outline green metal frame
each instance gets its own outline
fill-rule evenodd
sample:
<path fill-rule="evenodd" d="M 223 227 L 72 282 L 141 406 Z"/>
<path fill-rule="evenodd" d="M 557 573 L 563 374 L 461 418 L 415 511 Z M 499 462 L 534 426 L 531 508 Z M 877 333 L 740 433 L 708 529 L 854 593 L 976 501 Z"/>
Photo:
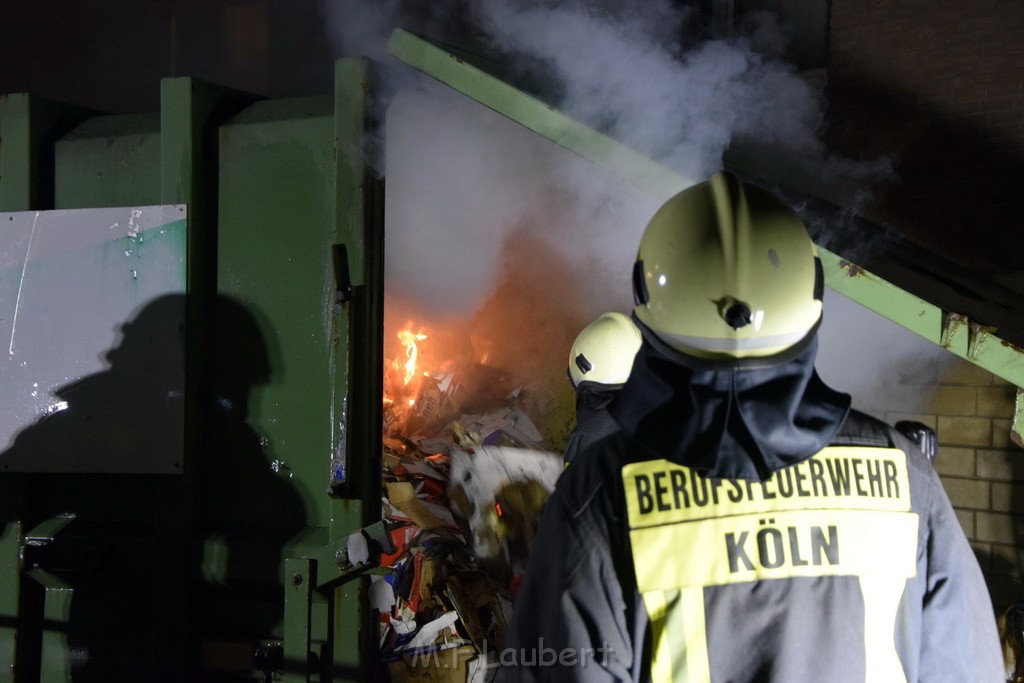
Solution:
<path fill-rule="evenodd" d="M 71 605 L 74 589 L 58 577 L 44 570 L 34 569 L 26 572 L 26 576 L 41 588 L 43 592 L 41 635 L 39 646 L 40 664 L 39 681 L 65 681 L 72 680 L 72 673 L 67 661 L 64 634 L 70 621 Z"/>
<path fill-rule="evenodd" d="M 60 476 L 0 476 L 0 511 L 6 520 L 16 520 L 0 533 L 0 681 L 68 680 L 66 628 L 76 588 L 46 570 L 24 566 L 23 546 L 64 544 L 69 518 L 38 516 L 58 507 L 76 508 L 90 494 L 94 500 L 117 499 L 110 493 L 137 486 L 152 510 L 153 536 L 161 539 L 147 608 L 152 611 L 152 660 L 171 668 L 190 647 L 186 592 L 191 584 L 182 559 L 191 556 L 190 541 L 198 516 L 195 497 L 199 428 L 198 380 L 202 372 L 202 332 L 206 291 L 212 279 L 211 228 L 216 202 L 216 160 L 211 153 L 219 123 L 255 97 L 188 78 L 172 78 L 161 81 L 161 109 L 155 114 L 112 116 L 23 94 L 0 95 L 0 211 L 21 211 L 157 204 L 184 204 L 188 206 L 185 449 L 181 477 L 80 475 L 74 494 L 63 501 L 49 491 L 53 483 L 68 481 Z"/>
<path fill-rule="evenodd" d="M 187 78 L 162 79 L 159 113 L 105 115 L 20 94 L 0 96 L 0 211 L 19 211 L 174 203 L 188 205 L 185 451 L 181 476 L 79 477 L 65 509 L 89 508 L 73 523 L 53 510 L 70 478 L 0 476 L 0 520 L 0 533 L 0 681 L 67 679 L 69 616 L 74 613 L 78 580 L 26 565 L 24 548 L 45 562 L 49 552 L 90 541 L 96 514 L 121 520 L 104 500 L 117 500 L 116 491 L 139 490 L 156 544 L 147 571 L 150 638 L 143 655 L 163 670 L 185 662 L 208 666 L 200 647 L 212 642 L 216 661 L 229 661 L 222 648 L 233 638 L 248 641 L 247 617 L 266 613 L 268 600 L 284 611 L 279 633 L 260 632 L 268 663 L 283 649 L 285 681 L 368 679 L 375 630 L 366 605 L 366 571 L 343 571 L 337 559 L 350 533 L 379 521 L 379 434 L 381 419 L 383 188 L 368 169 L 369 75 L 366 61 L 348 58 L 337 63 L 334 95 L 272 101 Z M 253 395 L 252 434 L 268 436 L 284 463 L 275 476 L 271 462 L 253 462 L 228 483 L 234 495 L 201 497 L 204 470 L 220 455 L 210 449 L 200 387 L 210 374 L 207 323 L 215 298 L 224 294 L 247 302 L 261 329 L 282 339 L 288 377 Z M 232 516 L 231 501 L 267 508 L 270 521 L 283 512 L 247 489 L 275 480 L 302 493 L 307 525 L 283 547 L 263 542 L 264 527 Z M 248 564 L 231 558 L 265 551 L 280 559 L 276 577 L 260 575 L 265 584 L 280 579 L 280 593 L 247 589 L 224 598 L 190 594 L 199 581 L 215 591 L 217 579 Z M 120 603 L 110 580 L 88 574 L 92 596 Z M 332 478 L 332 456 L 349 462 L 343 477 Z M 203 530 L 226 522 L 234 541 Z M 119 529 L 133 527 L 125 518 L 109 538 L 122 542 Z"/>
<path fill-rule="evenodd" d="M 343 572 L 337 559 L 350 534 L 379 519 L 379 469 L 382 351 L 382 206 L 378 185 L 367 168 L 366 132 L 369 122 L 370 75 L 365 60 L 345 59 L 336 63 L 334 95 L 255 102 L 220 129 L 220 184 L 217 292 L 239 300 L 259 315 L 259 324 L 272 351 L 270 382 L 254 394 L 249 419 L 287 475 L 284 481 L 300 493 L 306 509 L 306 529 L 285 548 L 281 580 L 284 604 L 283 633 L 284 681 L 368 679 L 373 631 L 366 596 L 366 579 L 359 573 Z M 335 476 L 334 461 L 346 461 L 344 476 Z"/>
<path fill-rule="evenodd" d="M 630 183 L 666 197 L 698 181 L 668 168 L 577 121 L 426 40 L 402 29 L 395 29 L 388 43 L 388 50 L 393 56 L 560 146 L 608 170 Z M 1024 385 L 1024 351 L 996 335 L 994 329 L 977 324 L 956 313 L 945 311 L 819 246 L 828 287 L 857 303 L 1019 387 Z M 1024 401 L 1019 393 L 1013 429 L 1019 436 L 1024 423 Z"/>
<path fill-rule="evenodd" d="M 379 521 L 379 456 L 382 395 L 383 303 L 383 187 L 368 168 L 367 130 L 370 123 L 371 74 L 364 59 L 341 59 L 335 66 L 334 121 L 335 163 L 333 180 L 335 201 L 334 231 L 346 249 L 350 292 L 336 292 L 333 322 L 334 355 L 330 380 L 337 390 L 333 395 L 331 451 L 345 459 L 347 467 L 344 481 L 333 481 L 327 543 L 286 561 L 286 585 L 284 650 L 286 665 L 283 681 L 294 683 L 318 680 L 321 673 L 328 680 L 370 680 L 375 631 L 367 601 L 368 580 L 363 572 L 343 571 L 339 557 L 352 533 Z M 304 669 L 294 666 L 305 655 L 309 663 Z"/>

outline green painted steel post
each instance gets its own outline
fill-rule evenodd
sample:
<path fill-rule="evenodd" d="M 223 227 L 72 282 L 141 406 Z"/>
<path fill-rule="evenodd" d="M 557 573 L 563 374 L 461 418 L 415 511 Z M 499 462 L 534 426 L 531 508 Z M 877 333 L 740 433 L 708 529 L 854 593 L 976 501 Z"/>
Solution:
<path fill-rule="evenodd" d="M 334 96 L 255 102 L 221 127 L 217 259 L 217 292 L 236 299 L 254 313 L 267 346 L 269 382 L 253 389 L 248 422 L 261 438 L 267 469 L 272 465 L 279 481 L 275 502 L 285 520 L 300 516 L 305 524 L 284 547 L 284 558 L 315 562 L 319 590 L 309 593 L 309 618 L 295 606 L 300 597 L 288 584 L 294 572 L 283 572 L 287 648 L 293 657 L 301 624 L 334 680 L 366 680 L 368 644 L 366 599 L 357 582 L 341 591 L 328 584 L 341 576 L 333 555 L 337 545 L 378 511 L 379 495 L 373 476 L 379 468 L 381 307 L 379 225 L 367 219 L 380 209 L 366 166 L 367 68 L 361 60 L 343 60 L 338 64 Z"/>
<path fill-rule="evenodd" d="M 20 521 L 5 522 L 0 529 L 0 592 L 0 682 L 9 683 L 15 679 L 15 655 L 18 613 L 18 599 L 20 584 L 20 569 L 18 560 L 19 538 L 22 529 Z M 8 517 L 5 509 L 4 520 Z"/>
<path fill-rule="evenodd" d="M 216 244 L 214 240 L 215 202 L 217 194 L 216 139 L 220 124 L 258 98 L 254 95 L 185 77 L 162 79 L 161 84 L 161 105 L 160 196 L 162 204 L 187 204 L 189 218 L 187 291 L 209 297 L 216 275 Z"/>
<path fill-rule="evenodd" d="M 31 97 L 26 94 L 11 94 L 0 97 L 0 211 L 15 211 L 30 210 L 37 205 L 33 201 L 33 177 L 38 175 L 39 162 L 37 155 L 33 153 L 32 136 Z"/>
<path fill-rule="evenodd" d="M 196 301 L 202 299 L 206 245 L 201 241 L 208 217 L 200 198 L 204 198 L 203 186 L 214 181 L 213 174 L 204 169 L 212 163 L 204 157 L 201 142 L 207 122 L 209 106 L 200 105 L 202 86 L 188 77 L 161 80 L 160 127 L 160 200 L 162 204 L 185 204 L 187 209 L 186 265 L 185 411 L 181 478 L 176 485 L 160 492 L 168 494 L 157 505 L 155 534 L 162 540 L 157 549 L 165 557 L 154 564 L 161 576 L 154 581 L 152 613 L 162 615 L 159 623 L 161 628 L 154 638 L 154 660 L 171 667 L 175 653 L 188 653 L 184 659 L 194 662 L 197 658 L 189 634 L 189 597 L 185 589 L 189 582 L 188 569 L 182 559 L 189 556 L 189 544 L 199 516 L 195 499 L 198 480 L 197 465 L 200 408 L 197 378 L 201 376 L 202 356 L 199 341 L 202 308 Z"/>
<path fill-rule="evenodd" d="M 287 581 L 285 596 L 284 641 L 284 673 L 282 679 L 283 683 L 308 683 L 313 675 L 310 666 L 312 599 L 316 578 L 316 561 L 306 558 L 293 558 L 285 560 L 285 574 Z"/>
<path fill-rule="evenodd" d="M 95 112 L 75 106 L 53 102 L 22 93 L 0 95 L 0 212 L 52 209 L 54 204 L 54 161 L 51 147 L 55 139 Z"/>
<path fill-rule="evenodd" d="M 181 559 L 187 556 L 201 517 L 197 491 L 201 476 L 202 418 L 200 394 L 206 356 L 205 329 L 208 306 L 216 282 L 215 203 L 217 188 L 216 141 L 220 123 L 257 98 L 249 94 L 186 77 L 161 80 L 160 129 L 160 204 L 186 204 L 188 217 L 187 234 L 185 376 L 185 433 L 181 480 L 178 486 L 161 490 L 168 495 L 158 504 L 157 535 L 164 540 L 160 547 L 168 559 L 156 564 L 164 574 L 156 583 L 159 589 L 154 597 L 154 612 L 165 615 L 165 637 L 155 639 L 156 661 L 171 662 L 194 645 L 189 642 L 189 603 L 184 588 L 188 583 L 187 568 Z M 196 653 L 191 653 L 190 661 L 195 661 Z"/>
<path fill-rule="evenodd" d="M 72 680 L 71 665 L 67 643 L 67 633 L 74 590 L 69 585 L 53 574 L 42 570 L 30 570 L 26 575 L 39 583 L 43 589 L 43 628 L 40 658 L 40 683 L 53 683 Z"/>
<path fill-rule="evenodd" d="M 343 417 L 332 447 L 345 464 L 345 482 L 334 482 L 334 495 L 343 499 L 333 501 L 330 534 L 331 547 L 343 546 L 350 532 L 379 520 L 380 435 L 382 395 L 383 279 L 382 275 L 383 215 L 382 199 L 368 163 L 367 129 L 371 124 L 369 118 L 370 76 L 365 59 L 343 59 L 336 63 L 334 108 L 336 157 L 335 177 L 336 235 L 347 246 L 352 290 L 349 301 L 336 302 L 334 319 L 336 339 L 348 339 L 348 344 L 335 349 L 334 367 L 348 368 L 347 387 L 336 384 L 335 415 Z M 344 679 L 354 674 L 361 680 L 367 677 L 371 654 L 369 631 L 372 625 L 365 591 L 366 579 L 358 579 L 331 592 L 333 601 L 329 654 L 332 664 Z M 333 577 L 322 575 L 321 584 Z"/>

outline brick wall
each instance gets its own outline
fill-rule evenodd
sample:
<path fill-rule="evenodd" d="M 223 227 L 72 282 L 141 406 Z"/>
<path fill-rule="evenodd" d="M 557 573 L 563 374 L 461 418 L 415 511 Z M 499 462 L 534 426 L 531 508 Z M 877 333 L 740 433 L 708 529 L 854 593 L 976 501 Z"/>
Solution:
<path fill-rule="evenodd" d="M 929 0 L 831 0 L 829 22 L 828 97 L 830 104 L 827 141 L 832 151 L 855 158 L 892 157 L 901 180 L 876 188 L 872 217 L 983 277 L 1024 293 L 1024 232 L 1021 228 L 1024 212 L 1024 50 L 1024 3 L 1016 0 L 979 0 L 969 3 Z M 936 358 L 881 391 L 864 391 L 864 410 L 890 421 L 915 418 L 937 429 L 941 447 L 936 464 L 960 521 L 977 553 L 997 607 L 1024 597 L 1024 535 L 1024 452 L 1009 440 L 1016 388 L 964 361 Z"/>
<path fill-rule="evenodd" d="M 1016 387 L 970 363 L 950 357 L 935 364 L 935 370 L 910 385 L 920 401 L 911 413 L 894 410 L 874 411 L 889 423 L 910 418 L 924 423 L 937 430 L 940 446 L 935 465 L 961 524 L 977 555 L 996 606 L 1000 608 L 1024 597 L 1024 541 L 1024 451 L 1010 440 L 1010 427 L 1015 406 Z"/>

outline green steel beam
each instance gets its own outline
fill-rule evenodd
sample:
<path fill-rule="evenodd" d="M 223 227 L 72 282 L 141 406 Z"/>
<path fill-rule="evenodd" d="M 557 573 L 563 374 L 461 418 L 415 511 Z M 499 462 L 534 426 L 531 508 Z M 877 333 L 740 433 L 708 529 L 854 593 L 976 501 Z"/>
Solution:
<path fill-rule="evenodd" d="M 379 395 L 378 382 L 374 383 L 369 368 L 378 368 L 372 351 L 381 344 L 380 317 L 376 314 L 383 304 L 378 300 L 367 308 L 367 295 L 379 298 L 380 238 L 370 227 L 375 209 L 371 176 L 367 166 L 366 134 L 369 124 L 368 104 L 369 72 L 365 60 L 345 59 L 337 61 L 335 72 L 334 114 L 335 163 L 334 172 L 335 221 L 334 232 L 338 243 L 346 247 L 334 257 L 346 260 L 335 277 L 342 280 L 347 272 L 349 289 L 337 282 L 332 318 L 335 347 L 330 371 L 339 375 L 334 379 L 332 448 L 335 454 L 332 482 L 334 496 L 345 499 L 334 504 L 330 541 L 338 542 L 354 530 L 370 523 L 373 511 L 363 509 L 363 501 L 374 501 L 377 497 L 369 467 L 359 467 L 376 461 L 368 455 L 378 447 L 377 435 L 381 418 L 372 397 Z M 348 373 L 347 383 L 341 375 L 346 369 Z"/>
<path fill-rule="evenodd" d="M 335 65 L 334 116 L 336 163 L 334 171 L 335 197 L 343 200 L 335 204 L 335 224 L 337 232 L 349 239 L 352 285 L 364 284 L 366 277 L 367 240 L 365 228 L 365 218 L 368 200 L 367 153 L 365 138 L 368 122 L 368 100 L 369 74 L 367 61 L 357 59 L 341 59 Z"/>
<path fill-rule="evenodd" d="M 545 138 L 608 170 L 634 185 L 668 196 L 701 180 L 682 175 L 611 138 L 560 112 L 553 107 L 527 94 L 421 38 L 402 29 L 395 29 L 386 47 L 392 55 Z"/>
<path fill-rule="evenodd" d="M 959 314 L 945 311 L 819 246 L 825 271 L 827 287 L 837 292 L 960 357 L 1018 386 L 1024 386 L 1024 350 L 996 336 L 993 328 L 980 325 Z"/>
<path fill-rule="evenodd" d="M 77 518 L 74 513 L 68 513 L 48 518 L 24 534 L 24 544 L 31 546 L 39 546 L 46 545 L 52 542 L 60 530 L 64 528 Z"/>
<path fill-rule="evenodd" d="M 580 123 L 427 41 L 401 29 L 396 29 L 389 38 L 388 49 L 392 55 L 456 90 L 576 154 L 606 168 L 628 182 L 667 195 L 679 191 L 695 182 Z M 1017 386 L 1024 386 L 1024 351 L 995 335 L 993 330 L 946 312 L 819 246 L 825 270 L 827 287 Z"/>
<path fill-rule="evenodd" d="M 215 150 L 219 124 L 259 98 L 253 95 L 186 77 L 162 79 L 161 85 L 160 130 L 160 204 L 187 204 L 189 217 L 187 291 L 206 294 L 214 275 L 211 255 L 215 249 L 211 225 L 216 219 L 217 170 Z"/>

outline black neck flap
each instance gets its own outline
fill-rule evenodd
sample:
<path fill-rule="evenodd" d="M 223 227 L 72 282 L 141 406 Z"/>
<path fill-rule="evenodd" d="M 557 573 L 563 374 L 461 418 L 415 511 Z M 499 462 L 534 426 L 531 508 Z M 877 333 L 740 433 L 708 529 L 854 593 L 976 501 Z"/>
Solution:
<path fill-rule="evenodd" d="M 692 359 L 652 341 L 646 333 L 629 379 L 611 406 L 611 413 L 621 427 L 654 456 L 690 467 L 710 477 L 736 479 L 765 480 L 775 471 L 808 458 L 829 444 L 843 423 L 850 408 L 851 396 L 831 389 L 820 378 L 814 368 L 817 345 L 816 329 L 811 332 L 796 354 L 786 354 L 774 363 L 742 364 L 712 364 Z"/>

